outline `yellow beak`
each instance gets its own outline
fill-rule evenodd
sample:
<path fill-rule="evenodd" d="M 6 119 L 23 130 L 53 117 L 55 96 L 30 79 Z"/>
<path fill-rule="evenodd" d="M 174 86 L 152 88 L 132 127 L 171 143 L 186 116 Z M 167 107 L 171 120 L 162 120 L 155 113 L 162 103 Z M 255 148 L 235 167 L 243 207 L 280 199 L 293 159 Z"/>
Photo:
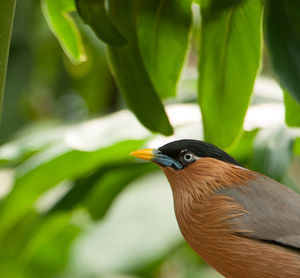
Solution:
<path fill-rule="evenodd" d="M 172 167 L 179 170 L 182 169 L 183 169 L 183 167 L 180 162 L 179 162 L 168 156 L 161 153 L 159 150 L 155 149 L 140 149 L 142 150 L 138 150 L 131 153 L 129 154 L 135 157 L 154 162 L 162 166 L 165 166 Z"/>
<path fill-rule="evenodd" d="M 130 153 L 131 156 L 132 154 L 132 156 L 146 160 L 151 160 L 155 155 L 153 154 L 153 150 L 155 149 L 140 149 L 142 150 L 138 150 Z"/>

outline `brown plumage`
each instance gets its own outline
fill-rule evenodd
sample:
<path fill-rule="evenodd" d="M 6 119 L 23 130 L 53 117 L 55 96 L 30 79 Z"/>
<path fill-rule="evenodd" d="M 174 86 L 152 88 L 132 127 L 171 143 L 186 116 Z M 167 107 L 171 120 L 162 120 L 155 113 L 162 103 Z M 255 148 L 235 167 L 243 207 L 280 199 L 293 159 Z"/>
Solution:
<path fill-rule="evenodd" d="M 184 237 L 191 247 L 208 263 L 227 278 L 234 278 L 255 277 L 259 278 L 300 277 L 300 196 L 283 185 L 265 176 L 241 167 L 234 159 L 224 152 L 210 144 L 193 140 L 180 140 L 166 145 L 156 150 L 145 150 L 134 152 L 134 156 L 154 161 L 161 167 L 171 186 L 174 200 L 175 213 L 179 227 Z"/>

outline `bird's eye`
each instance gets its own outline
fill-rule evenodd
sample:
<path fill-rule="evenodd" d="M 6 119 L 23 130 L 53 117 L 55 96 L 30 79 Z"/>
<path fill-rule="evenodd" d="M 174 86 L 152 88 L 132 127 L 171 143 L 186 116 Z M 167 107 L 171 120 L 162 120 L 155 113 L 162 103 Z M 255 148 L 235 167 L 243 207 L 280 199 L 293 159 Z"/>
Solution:
<path fill-rule="evenodd" d="M 183 159 L 187 162 L 192 162 L 194 159 L 194 154 L 190 152 L 188 152 L 183 155 Z"/>

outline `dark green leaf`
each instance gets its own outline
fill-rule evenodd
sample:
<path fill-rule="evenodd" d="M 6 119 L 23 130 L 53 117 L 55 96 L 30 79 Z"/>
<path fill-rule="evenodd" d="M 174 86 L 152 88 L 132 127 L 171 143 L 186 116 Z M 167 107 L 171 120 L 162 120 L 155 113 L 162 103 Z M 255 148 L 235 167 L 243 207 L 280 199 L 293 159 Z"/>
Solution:
<path fill-rule="evenodd" d="M 75 181 L 73 186 L 67 193 L 48 213 L 52 213 L 61 210 L 70 210 L 80 203 L 82 203 L 84 207 L 92 207 L 95 211 L 100 211 L 103 216 L 110 204 L 120 191 L 131 181 L 135 178 L 144 173 L 149 172 L 157 168 L 151 163 L 132 164 L 130 157 L 128 157 L 128 161 L 104 165 L 100 167 L 96 171 L 83 176 Z M 106 181 L 110 181 L 109 176 L 113 176 L 112 180 L 116 179 L 114 184 L 110 184 L 108 187 L 102 186 L 102 180 Z M 99 201 L 102 195 L 105 195 L 100 202 Z M 86 198 L 91 200 L 91 202 L 85 200 Z M 130 172 L 125 172 L 124 168 L 129 171 Z M 95 187 L 102 187 L 99 189 L 95 189 Z M 92 203 L 94 199 L 96 203 Z M 96 215 L 92 211 L 93 216 Z"/>
<path fill-rule="evenodd" d="M 201 2 L 201 8 L 209 9 L 211 11 L 220 11 L 226 9 L 233 8 L 231 7 L 239 4 L 243 1 L 246 1 L 244 0 L 206 0 L 200 0 Z"/>
<path fill-rule="evenodd" d="M 109 17 L 105 8 L 105 0 L 76 0 L 77 9 L 84 22 L 90 26 L 94 31 L 100 39 L 112 46 L 116 47 L 120 47 L 126 45 L 126 40 L 119 32 L 115 27 L 111 21 Z"/>
<path fill-rule="evenodd" d="M 285 127 L 275 127 L 261 130 L 256 137 L 254 142 L 253 169 L 257 171 L 265 174 L 275 179 L 280 180 L 283 176 L 289 165 L 291 161 L 293 149 L 293 137 L 289 130 Z"/>
<path fill-rule="evenodd" d="M 48 0 L 42 0 L 42 10 L 45 17 L 50 28 L 53 33 L 57 38 L 66 54 L 70 59 L 73 63 L 77 64 L 82 62 L 86 60 L 86 56 L 83 45 L 80 35 L 79 31 L 76 26 L 74 21 L 69 13 L 75 10 L 74 0 L 54 0 L 56 1 Z"/>
<path fill-rule="evenodd" d="M 137 44 L 135 25 L 136 15 L 136 0 L 122 1 L 113 0 L 109 2 L 111 16 L 116 26 L 128 41 L 128 46 L 121 48 L 115 48 L 109 47 L 109 55 L 110 65 L 118 85 L 126 101 L 128 106 L 135 114 L 142 124 L 152 131 L 161 133 L 165 135 L 171 135 L 173 131 L 163 106 L 156 92 L 143 63 Z"/>
<path fill-rule="evenodd" d="M 183 65 L 187 50 L 190 26 L 192 21 L 191 16 L 191 0 L 181 1 L 183 0 L 166 1 L 154 0 L 152 1 L 140 1 L 138 13 L 137 27 L 138 37 L 138 42 L 143 61 L 155 88 L 161 98 L 175 97 L 177 84 Z"/>
<path fill-rule="evenodd" d="M 300 104 L 295 101 L 293 97 L 291 97 L 288 93 L 284 92 L 285 113 L 285 120 L 288 126 L 295 127 L 299 127 L 300 125 Z"/>
<path fill-rule="evenodd" d="M 11 38 L 11 33 L 13 24 L 14 14 L 15 10 L 16 0 L 0 0 L 0 19 L 1 17 L 0 26 L 0 46 L 1 44 L 0 51 L 0 114 L 1 116 L 2 102 L 4 93 L 6 76 L 7 65 L 8 59 L 10 42 Z"/>
<path fill-rule="evenodd" d="M 158 169 L 153 163 L 144 163 L 134 164 L 124 163 L 120 165 L 106 165 L 88 177 L 84 177 L 76 181 L 73 187 L 55 206 L 50 212 L 51 213 L 61 210 L 67 210 L 78 206 L 86 208 L 94 219 L 102 218 L 106 213 L 114 200 L 118 195 L 130 182 L 144 174 Z"/>
<path fill-rule="evenodd" d="M 264 34 L 267 47 L 273 69 L 278 77 L 281 86 L 296 100 L 300 103 L 300 35 L 300 2 L 288 0 L 287 1 L 273 0 L 267 0 L 265 7 L 264 26 L 265 31 Z"/>
<path fill-rule="evenodd" d="M 114 200 L 123 189 L 131 182 L 137 178 L 150 171 L 157 170 L 157 166 L 149 163 L 142 163 L 140 164 L 136 164 L 126 165 L 123 167 L 113 168 L 112 170 L 108 171 L 98 180 L 82 203 L 83 206 L 87 208 L 93 218 L 96 219 L 102 218 L 105 214 Z"/>
<path fill-rule="evenodd" d="M 101 167 L 94 172 L 90 173 L 92 174 L 85 175 L 74 181 L 72 188 L 54 205 L 48 213 L 50 214 L 51 213 L 64 210 L 70 210 L 74 208 L 78 203 L 82 201 L 91 190 L 99 179 L 105 172 L 110 170 L 112 168 L 107 165 L 103 165 L 105 166 Z"/>
<path fill-rule="evenodd" d="M 240 133 L 245 115 L 253 88 L 254 82 L 259 66 L 261 50 L 261 24 L 262 6 L 260 1 L 249 0 L 222 12 L 212 12 L 208 9 L 202 10 L 202 22 L 199 71 L 199 102 L 203 118 L 205 136 L 206 140 L 219 146 L 224 148 L 231 144 Z"/>

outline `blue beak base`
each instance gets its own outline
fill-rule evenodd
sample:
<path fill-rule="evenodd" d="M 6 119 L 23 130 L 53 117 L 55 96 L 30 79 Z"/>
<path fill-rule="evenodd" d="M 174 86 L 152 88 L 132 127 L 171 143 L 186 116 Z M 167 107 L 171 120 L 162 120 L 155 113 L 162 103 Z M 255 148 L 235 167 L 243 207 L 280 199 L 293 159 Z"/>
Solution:
<path fill-rule="evenodd" d="M 151 158 L 151 162 L 152 161 L 163 166 L 165 166 L 173 168 L 177 170 L 179 170 L 183 169 L 183 168 L 182 164 L 166 155 L 161 154 L 157 149 L 153 149 L 152 154 L 153 152 L 153 157 Z"/>

